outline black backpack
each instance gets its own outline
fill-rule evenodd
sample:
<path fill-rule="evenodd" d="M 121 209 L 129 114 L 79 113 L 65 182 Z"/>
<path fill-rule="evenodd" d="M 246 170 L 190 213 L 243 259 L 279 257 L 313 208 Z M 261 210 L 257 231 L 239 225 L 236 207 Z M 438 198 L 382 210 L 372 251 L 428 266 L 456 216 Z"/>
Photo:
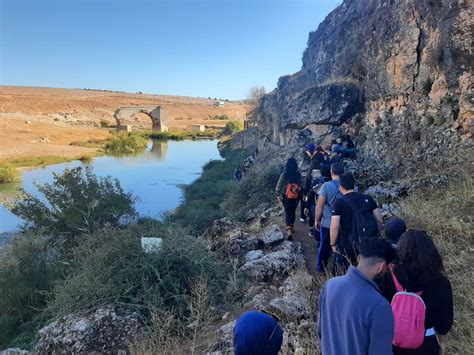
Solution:
<path fill-rule="evenodd" d="M 357 251 L 359 242 L 364 238 L 373 238 L 378 237 L 379 231 L 377 222 L 373 214 L 373 210 L 369 202 L 370 196 L 362 194 L 359 194 L 356 204 L 348 198 L 343 196 L 344 201 L 349 205 L 353 212 L 353 222 L 351 232 L 348 238 L 348 244 Z"/>

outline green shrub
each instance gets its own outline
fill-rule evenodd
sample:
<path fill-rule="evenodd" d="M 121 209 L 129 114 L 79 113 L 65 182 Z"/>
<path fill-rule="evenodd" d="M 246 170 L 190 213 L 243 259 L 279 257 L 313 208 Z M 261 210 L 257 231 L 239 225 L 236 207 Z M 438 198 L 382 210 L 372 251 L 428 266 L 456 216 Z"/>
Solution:
<path fill-rule="evenodd" d="M 159 309 L 163 311 L 174 310 L 180 318 L 185 317 L 187 310 L 186 299 L 191 293 L 191 284 L 201 277 L 209 281 L 209 290 L 215 303 L 223 302 L 228 275 L 226 267 L 212 254 L 200 240 L 180 233 L 170 233 L 163 229 L 149 229 L 145 231 L 139 226 L 135 225 L 125 229 L 109 229 L 100 231 L 88 238 L 75 249 L 73 265 L 70 275 L 55 287 L 48 311 L 55 317 L 107 303 L 132 305 Z M 162 249 L 157 253 L 148 254 L 142 251 L 140 244 L 140 237 L 145 235 L 151 237 L 163 237 Z"/>
<path fill-rule="evenodd" d="M 47 294 L 52 288 L 54 280 L 58 279 L 62 274 L 63 266 L 48 249 L 48 242 L 45 238 L 29 234 L 16 236 L 11 244 L 2 251 L 0 267 L 0 349 L 9 346 L 17 346 L 28 347 L 33 339 L 35 330 L 41 323 L 40 312 L 46 305 Z"/>
<path fill-rule="evenodd" d="M 114 180 L 110 177 L 97 177 L 90 167 L 84 168 L 79 167 L 66 170 L 61 174 L 54 174 L 53 184 L 45 184 L 38 187 L 39 192 L 43 195 L 41 199 L 28 193 L 23 192 L 23 198 L 15 202 L 11 209 L 13 213 L 27 222 L 25 226 L 38 230 L 42 230 L 60 244 L 65 251 L 77 244 L 77 239 L 84 234 L 89 234 L 106 226 L 117 226 L 122 219 L 133 217 L 136 213 L 133 206 L 134 200 L 130 193 L 125 193 L 118 180 Z"/>
<path fill-rule="evenodd" d="M 111 122 L 105 119 L 101 119 L 100 122 L 100 126 L 104 128 L 111 126 Z"/>
<path fill-rule="evenodd" d="M 21 176 L 20 174 L 15 167 L 8 164 L 3 164 L 5 165 L 0 165 L 0 183 L 13 183 L 19 181 Z"/>
<path fill-rule="evenodd" d="M 105 146 L 105 150 L 107 154 L 114 155 L 122 155 L 131 154 L 143 151 L 147 147 L 148 143 L 147 138 L 140 134 L 136 133 L 119 133 L 114 136 Z"/>
<path fill-rule="evenodd" d="M 243 130 L 244 129 L 244 125 L 243 121 L 238 121 L 234 120 L 227 123 L 222 133 L 225 135 L 231 135 Z"/>

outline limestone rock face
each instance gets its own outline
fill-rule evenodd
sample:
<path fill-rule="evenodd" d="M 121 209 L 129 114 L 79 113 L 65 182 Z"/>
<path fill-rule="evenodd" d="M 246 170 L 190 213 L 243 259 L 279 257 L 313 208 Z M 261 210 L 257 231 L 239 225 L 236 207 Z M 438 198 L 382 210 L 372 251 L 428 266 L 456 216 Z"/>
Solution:
<path fill-rule="evenodd" d="M 275 278 L 283 278 L 289 274 L 294 269 L 304 264 L 304 260 L 301 251 L 301 246 L 299 243 L 286 241 L 281 244 L 273 251 L 267 253 L 262 257 L 246 262 L 240 269 L 243 273 L 252 278 L 259 281 L 270 281 Z"/>
<path fill-rule="evenodd" d="M 110 305 L 98 309 L 91 313 L 85 314 L 69 315 L 42 328 L 39 332 L 39 340 L 35 348 L 35 353 L 49 354 L 54 353 L 116 353 L 120 350 L 127 351 L 129 342 L 141 334 L 145 328 L 141 319 L 136 313 L 121 311 L 115 307 Z"/>
<path fill-rule="evenodd" d="M 260 136 L 260 149 L 285 146 L 288 153 L 294 154 L 309 140 L 326 143 L 325 136 L 339 126 L 337 133 L 351 133 L 360 149 L 362 158 L 378 161 L 386 172 L 391 175 L 422 166 L 427 169 L 456 164 L 466 160 L 453 157 L 452 151 L 472 151 L 472 137 L 474 133 L 474 97 L 472 77 L 472 18 L 468 0 L 409 0 L 405 1 L 381 0 L 344 0 L 320 25 L 316 31 L 309 34 L 308 44 L 303 56 L 301 70 L 294 74 L 281 77 L 275 90 L 263 97 L 256 113 Z"/>

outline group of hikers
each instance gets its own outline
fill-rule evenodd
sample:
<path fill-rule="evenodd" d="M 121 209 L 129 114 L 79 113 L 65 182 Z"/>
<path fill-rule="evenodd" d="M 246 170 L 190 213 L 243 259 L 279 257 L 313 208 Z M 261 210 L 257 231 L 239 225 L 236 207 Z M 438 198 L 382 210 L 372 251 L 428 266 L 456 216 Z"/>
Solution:
<path fill-rule="evenodd" d="M 317 329 L 322 354 L 327 355 L 444 354 L 446 349 L 446 336 L 453 324 L 453 298 L 451 285 L 446 276 L 441 256 L 432 239 L 424 230 L 408 229 L 402 219 L 394 217 L 385 222 L 372 196 L 358 192 L 353 174 L 345 171 L 343 159 L 355 157 L 356 149 L 349 136 L 345 136 L 343 141 L 352 143 L 344 146 L 342 138 L 331 143 L 331 152 L 338 152 L 332 157 L 320 146 L 308 143 L 300 167 L 295 158 L 289 158 L 276 186 L 277 199 L 283 204 L 288 240 L 293 238 L 297 206 L 301 204 L 300 222 L 309 223 L 309 235 L 316 238 L 319 243 L 316 254 L 318 273 L 334 276 L 326 281 L 320 293 Z M 236 354 L 278 354 L 282 344 L 283 330 L 276 315 L 261 311 L 245 312 L 237 321 L 234 330 L 234 349 Z"/>
<path fill-rule="evenodd" d="M 241 182 L 242 178 L 249 172 L 254 165 L 256 160 L 256 157 L 258 153 L 257 149 L 256 152 L 257 153 L 249 155 L 244 161 L 242 167 L 239 166 L 235 168 L 233 173 L 234 177 L 234 178 L 237 182 Z"/>

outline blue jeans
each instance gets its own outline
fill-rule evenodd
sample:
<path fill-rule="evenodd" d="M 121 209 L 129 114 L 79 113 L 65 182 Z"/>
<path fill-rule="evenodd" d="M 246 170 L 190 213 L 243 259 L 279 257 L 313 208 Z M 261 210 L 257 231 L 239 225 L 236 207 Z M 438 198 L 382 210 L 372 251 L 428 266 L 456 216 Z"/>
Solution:
<path fill-rule="evenodd" d="M 331 254 L 330 237 L 330 229 L 325 227 L 321 227 L 320 232 L 320 242 L 318 250 L 317 259 L 317 268 L 319 273 L 324 273 L 328 263 L 329 258 Z"/>

